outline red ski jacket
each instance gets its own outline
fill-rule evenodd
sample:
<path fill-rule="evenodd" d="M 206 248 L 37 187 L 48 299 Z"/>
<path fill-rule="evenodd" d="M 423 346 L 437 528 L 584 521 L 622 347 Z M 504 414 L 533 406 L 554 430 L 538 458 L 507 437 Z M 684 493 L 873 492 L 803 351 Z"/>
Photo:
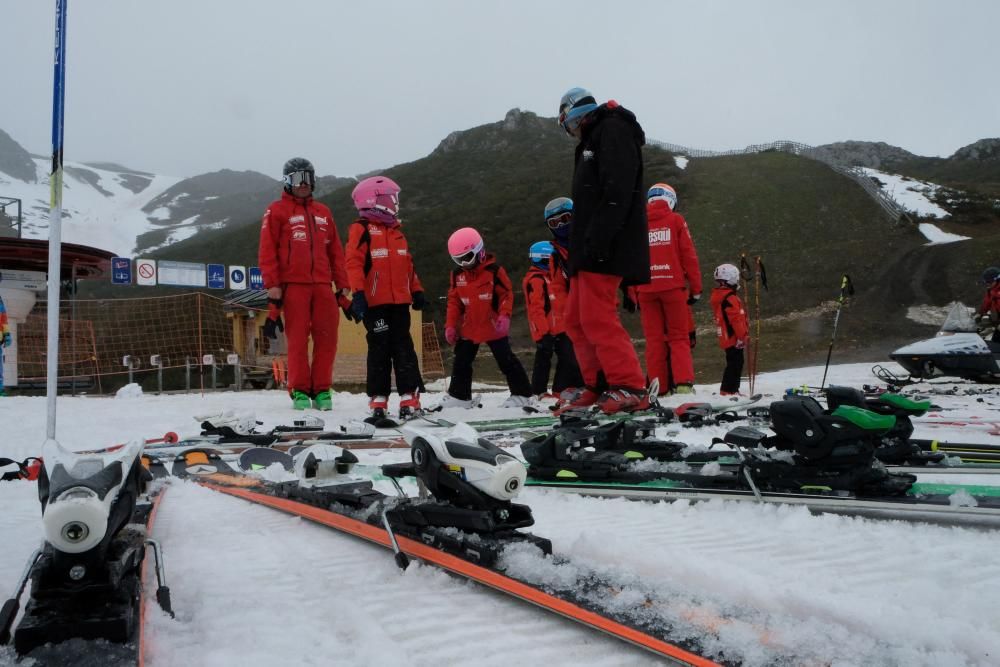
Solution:
<path fill-rule="evenodd" d="M 981 305 L 977 314 L 987 316 L 992 311 L 996 312 L 1000 315 L 1000 282 L 994 282 L 986 291 Z"/>
<path fill-rule="evenodd" d="M 505 270 L 495 263 L 493 254 L 487 254 L 483 262 L 471 269 L 456 268 L 452 271 L 447 303 L 446 328 L 454 326 L 461 338 L 467 339 L 475 343 L 481 343 L 502 338 L 495 328 L 497 318 L 501 315 L 511 317 L 513 302 L 513 292 L 511 282 Z"/>
<path fill-rule="evenodd" d="M 332 214 L 326 206 L 310 198 L 300 199 L 284 192 L 282 198 L 270 204 L 263 217 L 260 238 L 258 262 L 261 269 L 265 289 L 282 286 L 289 283 L 335 283 L 338 290 L 348 287 L 343 250 Z"/>
<path fill-rule="evenodd" d="M 637 286 L 640 292 L 654 292 L 689 287 L 692 294 L 701 294 L 703 289 L 698 257 L 685 220 L 679 213 L 673 212 L 665 201 L 657 200 L 647 204 L 648 235 L 650 248 L 650 283 Z"/>
<path fill-rule="evenodd" d="M 522 282 L 522 290 L 524 295 L 531 336 L 535 342 L 540 341 L 544 335 L 549 334 L 554 336 L 565 332 L 564 317 L 564 311 L 566 303 L 565 294 L 560 295 L 556 289 L 556 283 L 552 280 L 549 272 L 534 266 L 529 269 Z"/>
<path fill-rule="evenodd" d="M 748 319 L 741 299 L 731 287 L 717 287 L 712 290 L 711 297 L 711 303 L 716 321 L 720 347 L 724 350 L 734 346 L 741 340 L 745 345 L 748 339 L 749 329 Z"/>
<path fill-rule="evenodd" d="M 412 304 L 412 294 L 423 290 L 415 271 L 408 245 L 399 225 L 387 226 L 378 222 L 358 218 L 351 224 L 346 249 L 346 268 L 352 292 L 364 291 L 369 306 L 389 304 Z"/>

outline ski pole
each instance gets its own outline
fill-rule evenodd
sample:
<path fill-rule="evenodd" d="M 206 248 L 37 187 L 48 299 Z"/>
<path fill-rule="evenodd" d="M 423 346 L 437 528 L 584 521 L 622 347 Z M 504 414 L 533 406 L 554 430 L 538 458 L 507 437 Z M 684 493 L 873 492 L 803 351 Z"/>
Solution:
<path fill-rule="evenodd" d="M 761 340 L 760 335 L 761 319 L 760 312 L 760 294 L 761 288 L 768 290 L 766 272 L 761 258 L 758 254 L 755 259 L 755 287 L 754 291 L 755 309 L 755 323 L 754 352 L 751 362 L 749 385 L 750 395 L 754 394 L 756 376 L 759 367 L 760 343 Z"/>
<path fill-rule="evenodd" d="M 753 291 L 753 271 L 750 266 L 746 252 L 741 252 L 739 268 L 741 279 L 746 288 L 748 305 Z M 756 342 L 754 338 L 748 341 L 746 350 L 747 358 L 747 374 L 752 394 L 753 371 L 756 354 Z M 753 322 L 748 322 L 748 331 L 753 326 Z M 748 310 L 748 318 L 751 317 Z"/>
<path fill-rule="evenodd" d="M 829 345 L 828 352 L 824 369 L 823 379 L 820 386 L 820 392 L 825 388 L 825 383 L 830 362 L 842 307 L 847 297 L 853 296 L 855 292 L 854 287 L 848 275 L 843 273 L 841 284 L 840 294 L 837 301 L 837 308 L 834 321 L 833 331 Z"/>

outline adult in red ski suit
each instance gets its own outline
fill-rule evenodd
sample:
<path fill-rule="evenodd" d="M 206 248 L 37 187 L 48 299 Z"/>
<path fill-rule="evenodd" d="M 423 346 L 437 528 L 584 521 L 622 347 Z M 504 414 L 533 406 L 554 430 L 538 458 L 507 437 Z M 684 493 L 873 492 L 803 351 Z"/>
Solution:
<path fill-rule="evenodd" d="M 634 115 L 613 101 L 598 106 L 591 92 L 575 87 L 561 99 L 559 123 L 578 141 L 573 179 L 572 198 L 574 207 L 569 249 L 570 292 L 566 315 L 566 324 L 587 389 L 571 403 L 572 408 L 597 403 L 606 413 L 648 408 L 644 374 L 630 336 L 622 325 L 617 312 L 618 292 L 621 285 L 649 283 L 649 249 L 641 148 L 645 142 L 645 136 Z M 598 397 L 596 389 L 602 370 L 610 387 Z"/>
<path fill-rule="evenodd" d="M 690 309 L 701 297 L 702 282 L 697 254 L 685 218 L 674 210 L 677 199 L 673 189 L 667 184 L 658 183 L 648 190 L 647 212 L 651 282 L 637 287 L 639 308 L 646 341 L 646 368 L 649 379 L 658 378 L 661 395 L 674 386 L 676 393 L 690 393 L 695 379 L 688 324 Z"/>
<path fill-rule="evenodd" d="M 261 229 L 258 261 L 272 310 L 271 321 L 281 321 L 276 312 L 280 307 L 288 346 L 288 387 L 295 409 L 305 409 L 311 402 L 319 409 L 330 409 L 332 377 L 338 336 L 339 316 L 337 301 L 331 283 L 335 284 L 343 298 L 350 292 L 341 242 L 330 209 L 312 198 L 316 174 L 311 163 L 303 158 L 292 158 L 284 166 L 284 192 L 279 200 L 272 202 L 264 214 Z M 308 345 L 310 335 L 313 342 L 312 359 L 310 364 Z"/>

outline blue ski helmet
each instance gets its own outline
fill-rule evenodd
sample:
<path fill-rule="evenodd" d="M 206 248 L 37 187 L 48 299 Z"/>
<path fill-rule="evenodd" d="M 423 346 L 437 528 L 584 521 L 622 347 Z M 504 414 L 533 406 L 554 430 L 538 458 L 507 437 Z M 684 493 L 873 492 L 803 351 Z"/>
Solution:
<path fill-rule="evenodd" d="M 544 211 L 544 215 L 547 226 L 557 240 L 564 245 L 568 242 L 569 234 L 572 225 L 573 217 L 573 201 L 567 197 L 557 197 L 546 204 Z"/>
<path fill-rule="evenodd" d="M 549 265 L 550 258 L 554 251 L 552 244 L 548 241 L 540 241 L 531 245 L 529 251 L 529 257 L 533 265 L 537 267 L 547 269 Z"/>
<path fill-rule="evenodd" d="M 575 87 L 566 92 L 560 100 L 558 121 L 567 133 L 571 134 L 575 130 L 579 128 L 586 116 L 597 108 L 596 100 L 591 92 L 583 88 Z"/>

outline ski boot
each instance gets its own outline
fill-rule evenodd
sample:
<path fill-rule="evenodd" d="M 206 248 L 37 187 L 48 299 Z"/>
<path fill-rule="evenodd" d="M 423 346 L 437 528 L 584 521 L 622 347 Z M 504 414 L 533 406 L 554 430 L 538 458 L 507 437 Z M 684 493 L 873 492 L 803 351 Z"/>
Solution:
<path fill-rule="evenodd" d="M 601 396 L 596 390 L 590 387 L 584 387 L 564 390 L 560 396 L 560 400 L 556 405 L 554 409 L 554 415 L 559 416 L 572 412 L 581 413 L 588 412 L 598 401 Z"/>
<path fill-rule="evenodd" d="M 502 403 L 500 407 L 505 408 L 521 408 L 524 412 L 531 413 L 538 413 L 540 405 L 532 396 L 521 396 L 513 394 Z"/>
<path fill-rule="evenodd" d="M 621 387 L 609 389 L 597 400 L 597 405 L 601 412 L 611 415 L 620 412 L 635 412 L 649 409 L 651 405 L 649 393 L 646 389 L 635 389 Z"/>
<path fill-rule="evenodd" d="M 673 394 L 678 395 L 692 395 L 696 393 L 694 388 L 692 384 L 682 383 L 684 384 L 679 384 L 673 389 Z"/>
<path fill-rule="evenodd" d="M 402 421 L 407 421 L 420 416 L 422 412 L 419 395 L 419 391 L 415 391 L 401 395 L 399 411 L 399 419 Z"/>
<path fill-rule="evenodd" d="M 370 420 L 382 420 L 387 418 L 388 401 L 388 397 L 384 396 L 372 396 L 368 405 L 371 414 L 365 421 L 369 423 L 374 423 Z"/>
<path fill-rule="evenodd" d="M 311 405 L 311 398 L 307 393 L 297 390 L 293 390 L 291 393 L 291 397 L 293 404 L 293 409 L 298 410 L 303 410 L 308 409 Z"/>
<path fill-rule="evenodd" d="M 332 398 L 330 390 L 325 390 L 316 394 L 312 404 L 315 409 L 322 411 L 328 411 L 332 410 Z"/>

